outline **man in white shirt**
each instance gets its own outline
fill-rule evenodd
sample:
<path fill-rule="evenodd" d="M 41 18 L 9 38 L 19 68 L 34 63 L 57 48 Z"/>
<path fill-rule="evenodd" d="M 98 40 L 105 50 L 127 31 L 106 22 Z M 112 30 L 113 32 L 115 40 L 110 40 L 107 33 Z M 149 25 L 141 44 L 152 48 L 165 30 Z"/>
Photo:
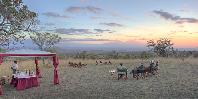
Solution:
<path fill-rule="evenodd" d="M 14 61 L 14 63 L 11 67 L 11 68 L 13 72 L 13 74 L 16 74 L 17 69 L 18 71 L 18 66 L 17 61 Z"/>

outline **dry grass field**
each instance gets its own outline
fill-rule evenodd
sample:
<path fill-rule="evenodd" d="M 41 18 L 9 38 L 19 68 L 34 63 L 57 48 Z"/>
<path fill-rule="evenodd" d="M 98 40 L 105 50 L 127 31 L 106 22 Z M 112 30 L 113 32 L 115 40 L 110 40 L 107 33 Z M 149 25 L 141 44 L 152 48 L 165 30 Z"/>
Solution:
<path fill-rule="evenodd" d="M 138 66 L 142 60 L 137 59 L 133 60 L 111 60 L 113 64 L 111 65 L 95 65 L 95 60 L 61 60 L 59 66 L 60 81 L 60 85 L 53 86 L 53 66 L 41 66 L 43 64 L 40 64 L 43 78 L 40 79 L 40 86 L 38 87 L 27 89 L 23 91 L 16 91 L 16 89 L 7 84 L 3 86 L 4 94 L 3 96 L 0 96 L 0 99 L 187 99 L 191 98 L 193 99 L 198 98 L 198 59 L 192 58 L 187 59 L 183 61 L 179 59 L 174 59 L 172 58 L 168 59 L 162 58 L 158 58 L 159 62 L 160 70 L 160 76 L 150 76 L 144 79 L 136 80 L 130 74 L 128 80 L 117 80 L 117 75 L 110 76 L 109 70 L 115 69 L 121 61 L 127 67 L 131 70 L 134 66 Z M 34 61 L 28 60 L 19 62 L 19 68 L 22 70 L 26 69 L 30 69 L 34 70 L 35 68 Z M 7 76 L 11 74 L 10 65 L 12 63 L 8 62 L 0 65 L 0 76 L 6 75 Z M 68 66 L 68 61 L 87 63 L 88 65 L 82 68 L 74 68 Z M 144 60 L 143 63 L 147 65 L 149 64 L 149 60 Z"/>

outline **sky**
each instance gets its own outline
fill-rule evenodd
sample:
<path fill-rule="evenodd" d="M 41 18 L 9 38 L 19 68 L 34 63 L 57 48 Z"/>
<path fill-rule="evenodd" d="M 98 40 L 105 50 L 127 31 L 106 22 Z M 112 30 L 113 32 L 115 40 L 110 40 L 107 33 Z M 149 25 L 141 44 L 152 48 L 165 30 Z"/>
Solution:
<path fill-rule="evenodd" d="M 151 39 L 156 40 L 162 38 L 167 38 L 171 39 L 174 44 L 174 47 L 179 48 L 198 48 L 198 0 L 24 0 L 24 4 L 26 4 L 29 8 L 29 9 L 38 13 L 39 25 L 39 30 L 43 32 L 57 33 L 62 37 L 62 41 L 58 45 L 66 48 L 69 47 L 77 48 L 81 47 L 94 48 L 98 47 L 105 48 L 115 48 L 142 49 L 146 48 L 146 41 L 151 40 Z"/>

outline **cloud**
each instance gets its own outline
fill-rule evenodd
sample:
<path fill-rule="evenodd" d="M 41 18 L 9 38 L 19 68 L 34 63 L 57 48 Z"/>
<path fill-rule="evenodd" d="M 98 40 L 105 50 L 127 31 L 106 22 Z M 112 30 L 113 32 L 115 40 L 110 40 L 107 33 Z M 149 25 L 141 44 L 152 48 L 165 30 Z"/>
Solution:
<path fill-rule="evenodd" d="M 182 12 L 190 12 L 190 10 L 186 9 L 182 9 L 178 11 Z"/>
<path fill-rule="evenodd" d="M 69 43 L 73 45 L 74 44 L 81 44 L 85 45 L 83 44 L 88 45 L 95 45 L 96 43 L 96 45 L 100 44 L 104 44 L 116 42 L 120 42 L 121 41 L 107 39 L 103 39 L 91 38 L 64 38 L 60 43 L 64 44 L 65 43 L 69 44 L 67 43 Z"/>
<path fill-rule="evenodd" d="M 82 13 L 87 12 L 97 14 L 102 12 L 103 10 L 103 9 L 96 7 L 92 6 L 80 7 L 76 6 L 72 6 L 68 8 L 67 7 L 66 12 L 75 13 Z"/>
<path fill-rule="evenodd" d="M 145 38 L 139 38 L 135 40 L 140 40 L 147 41 L 149 39 Z"/>
<path fill-rule="evenodd" d="M 105 30 L 101 29 L 93 29 L 96 31 L 100 33 L 106 32 L 110 33 L 114 32 L 113 31 L 106 29 Z"/>
<path fill-rule="evenodd" d="M 112 27 L 123 27 L 123 25 L 122 24 L 114 23 L 101 23 L 99 24 L 104 25 Z"/>
<path fill-rule="evenodd" d="M 100 29 L 92 29 L 94 30 L 90 29 L 76 29 L 72 28 L 68 29 L 64 28 L 60 28 L 53 30 L 58 33 L 70 35 L 76 35 L 91 34 L 98 34 L 107 32 L 110 33 L 115 32 L 107 29 L 106 30 Z"/>
<path fill-rule="evenodd" d="M 43 25 L 50 26 L 54 26 L 56 24 L 52 23 L 46 23 Z"/>
<path fill-rule="evenodd" d="M 55 29 L 55 32 L 63 34 L 73 35 L 84 34 L 94 34 L 90 31 L 88 30 L 90 29 L 77 29 L 69 28 L 71 29 L 61 28 L 57 28 L 59 29 Z"/>
<path fill-rule="evenodd" d="M 89 18 L 93 19 L 106 19 L 104 17 L 96 16 L 93 16 Z"/>
<path fill-rule="evenodd" d="M 53 12 L 47 12 L 42 14 L 48 17 L 59 18 L 70 18 L 70 17 L 65 15 L 61 15 L 57 13 Z"/>
<path fill-rule="evenodd" d="M 97 34 L 98 35 L 94 35 L 98 37 L 103 36 L 100 34 L 101 35 Z"/>
<path fill-rule="evenodd" d="M 185 23 L 198 23 L 198 19 L 192 18 L 180 18 L 176 23 L 180 24 Z"/>
<path fill-rule="evenodd" d="M 188 34 L 198 34 L 198 32 L 191 32 Z"/>
<path fill-rule="evenodd" d="M 167 20 L 169 20 L 173 21 L 178 24 L 189 23 L 198 23 L 198 19 L 194 18 L 183 18 L 180 16 L 176 16 L 168 12 L 166 12 L 162 10 L 154 10 L 153 12 L 156 14 L 160 15 L 161 17 Z"/>
<path fill-rule="evenodd" d="M 119 14 L 115 11 L 109 11 L 109 10 L 98 7 L 92 6 L 72 6 L 70 7 L 65 9 L 65 12 L 67 12 L 75 14 L 78 13 L 76 14 L 81 13 L 85 14 L 83 13 L 87 13 L 98 14 L 96 15 L 101 14 L 107 14 L 115 18 L 123 19 L 128 20 L 132 18 L 130 16 L 126 16 L 121 14 Z M 89 18 L 94 19 L 103 19 L 107 17 L 94 16 Z M 89 0 L 82 0 L 82 2 L 86 2 Z"/>
<path fill-rule="evenodd" d="M 75 41 L 117 41 L 115 40 L 104 39 L 100 39 L 88 38 L 79 39 L 77 38 L 66 38 L 62 40 L 63 42 L 68 41 L 72 41 L 70 42 Z"/>
<path fill-rule="evenodd" d="M 133 36 L 126 35 L 126 37 L 129 37 L 136 38 L 141 36 L 137 36 L 133 35 Z"/>

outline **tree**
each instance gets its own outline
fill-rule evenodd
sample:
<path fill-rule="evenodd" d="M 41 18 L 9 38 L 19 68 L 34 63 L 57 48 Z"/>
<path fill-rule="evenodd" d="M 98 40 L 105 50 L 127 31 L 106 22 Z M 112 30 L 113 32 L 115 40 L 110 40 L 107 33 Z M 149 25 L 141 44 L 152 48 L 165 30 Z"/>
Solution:
<path fill-rule="evenodd" d="M 26 35 L 22 32 L 27 31 L 31 31 L 32 27 L 36 25 L 37 21 L 36 16 L 37 18 L 37 14 L 34 12 L 29 10 L 27 6 L 23 4 L 22 0 L 0 0 L 0 46 L 5 46 L 9 48 L 9 45 L 12 44 L 16 44 L 16 42 L 18 42 L 22 43 L 22 42 L 25 38 Z"/>
<path fill-rule="evenodd" d="M 57 34 L 47 33 L 33 32 L 35 33 L 31 33 L 30 36 L 30 37 L 34 44 L 36 44 L 38 46 L 40 50 L 45 50 L 49 49 L 55 45 L 56 44 L 60 42 L 61 38 L 61 36 L 60 38 Z"/>
<path fill-rule="evenodd" d="M 110 58 L 117 59 L 119 58 L 119 53 L 114 50 L 113 50 L 110 55 Z"/>
<path fill-rule="evenodd" d="M 145 51 L 143 51 L 142 53 L 141 51 L 140 57 L 142 60 L 147 59 L 149 58 L 149 54 Z"/>
<path fill-rule="evenodd" d="M 171 52 L 174 52 L 174 48 L 171 46 L 175 45 L 171 42 L 172 41 L 166 38 L 162 38 L 156 41 L 156 42 L 153 40 L 151 40 L 147 41 L 147 47 L 151 49 L 153 51 L 159 56 L 165 57 L 169 55 L 168 54 Z"/>
<path fill-rule="evenodd" d="M 46 50 L 50 49 L 52 47 L 59 42 L 60 42 L 61 38 L 61 36 L 60 38 L 57 34 L 47 33 L 33 32 L 35 33 L 32 33 L 31 32 L 30 37 L 34 44 L 36 44 L 39 48 L 39 49 L 43 51 Z M 43 65 L 45 65 L 45 61 L 43 57 Z"/>
<path fill-rule="evenodd" d="M 6 52 L 6 49 L 0 48 L 0 53 L 5 52 Z"/>
<path fill-rule="evenodd" d="M 85 59 L 87 55 L 87 51 L 84 51 L 79 54 L 79 58 L 82 58 L 84 60 Z"/>
<path fill-rule="evenodd" d="M 124 59 L 130 59 L 130 54 L 128 53 L 126 53 L 124 57 Z"/>

